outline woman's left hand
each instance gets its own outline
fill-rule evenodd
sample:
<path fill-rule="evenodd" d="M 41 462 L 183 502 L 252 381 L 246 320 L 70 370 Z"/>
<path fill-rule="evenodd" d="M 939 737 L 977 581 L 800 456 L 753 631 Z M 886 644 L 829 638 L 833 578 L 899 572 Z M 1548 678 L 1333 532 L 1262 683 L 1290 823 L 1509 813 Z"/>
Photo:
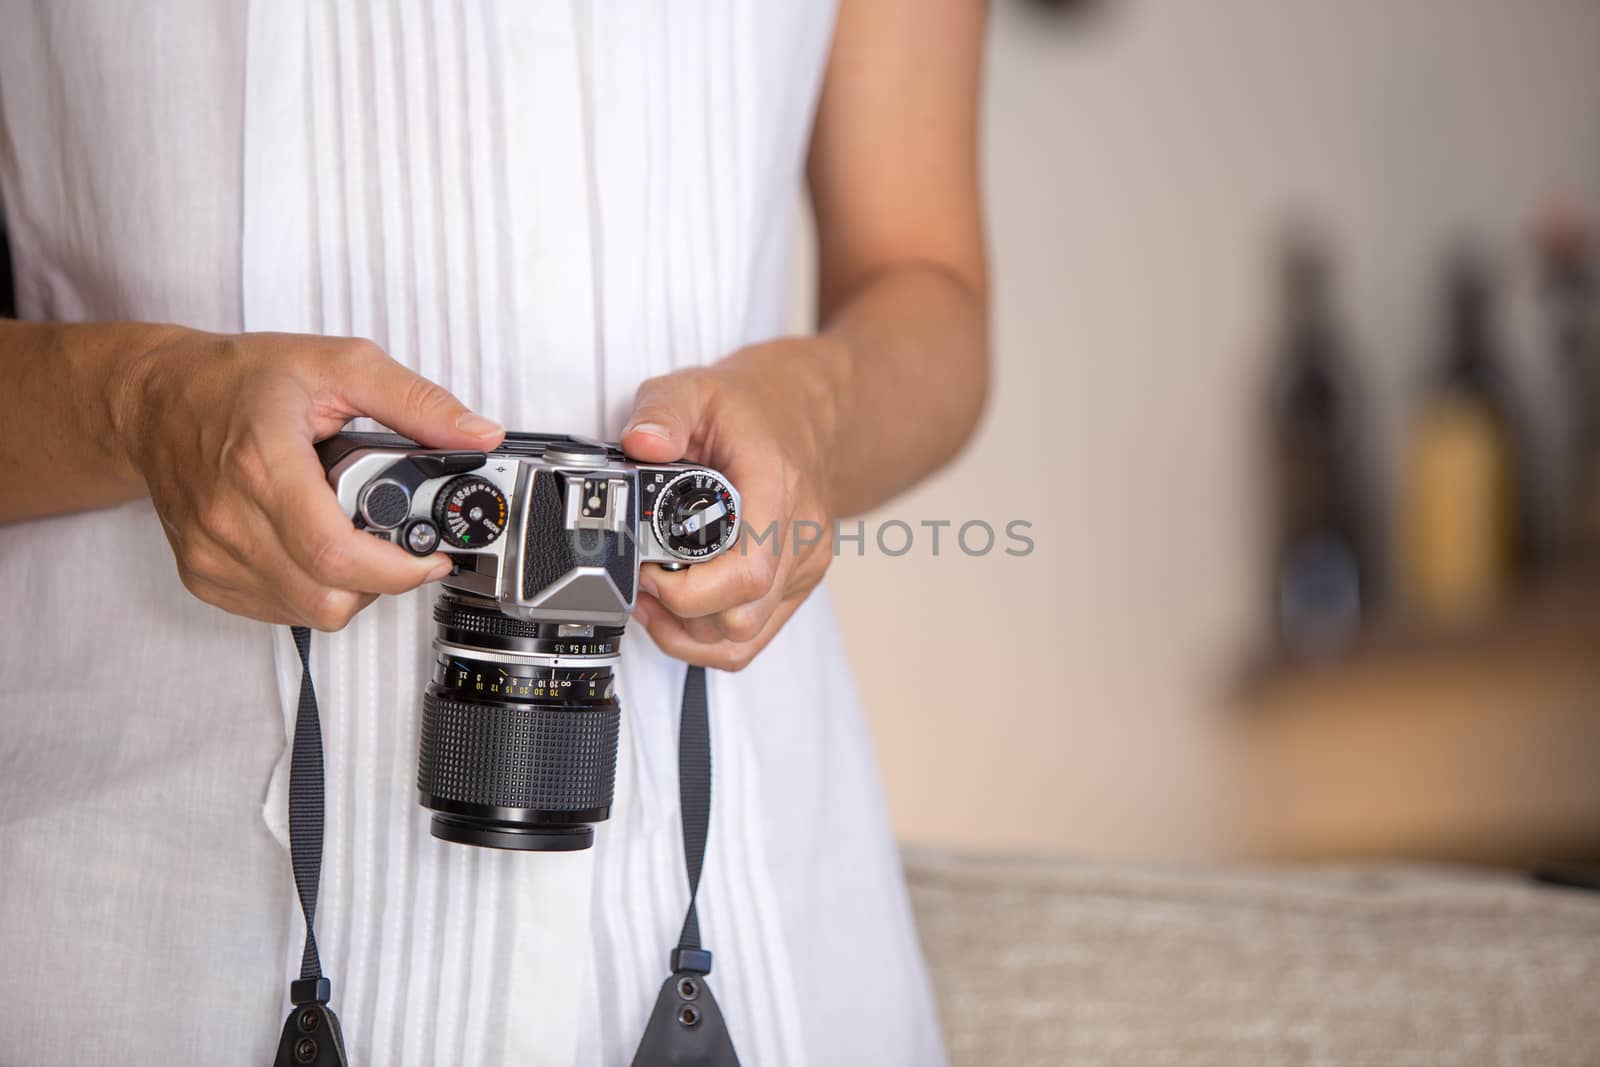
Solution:
<path fill-rule="evenodd" d="M 677 372 L 643 382 L 621 443 L 629 456 L 644 463 L 689 459 L 725 473 L 742 496 L 741 532 L 737 543 L 719 558 L 674 573 L 652 565 L 642 569 L 636 615 L 662 650 L 686 662 L 731 671 L 741 670 L 767 645 L 823 577 L 833 554 L 832 524 L 828 506 L 829 448 L 845 352 L 826 337 L 774 341 L 744 349 L 716 364 Z"/>

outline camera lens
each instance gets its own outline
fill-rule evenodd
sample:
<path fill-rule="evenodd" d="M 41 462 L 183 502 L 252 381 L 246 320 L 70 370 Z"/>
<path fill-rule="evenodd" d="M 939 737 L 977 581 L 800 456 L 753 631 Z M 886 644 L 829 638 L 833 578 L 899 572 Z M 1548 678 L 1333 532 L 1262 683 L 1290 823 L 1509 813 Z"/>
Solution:
<path fill-rule="evenodd" d="M 432 835 L 452 842 L 531 851 L 568 851 L 590 847 L 594 823 L 608 819 L 614 786 L 620 719 L 612 672 L 623 628 L 526 622 L 446 593 L 435 607 L 438 658 L 424 698 L 417 780 L 422 804 L 433 811 Z"/>

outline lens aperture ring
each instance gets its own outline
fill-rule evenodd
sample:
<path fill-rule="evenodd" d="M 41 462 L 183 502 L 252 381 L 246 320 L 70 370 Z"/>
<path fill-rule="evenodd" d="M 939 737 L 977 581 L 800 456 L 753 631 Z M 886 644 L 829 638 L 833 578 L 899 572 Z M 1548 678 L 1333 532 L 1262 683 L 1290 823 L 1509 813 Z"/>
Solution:
<path fill-rule="evenodd" d="M 494 611 L 470 607 L 451 597 L 444 597 L 435 605 L 434 614 L 440 640 L 450 644 L 529 654 L 594 656 L 605 657 L 617 655 L 624 628 L 598 625 L 578 627 L 521 620 Z"/>

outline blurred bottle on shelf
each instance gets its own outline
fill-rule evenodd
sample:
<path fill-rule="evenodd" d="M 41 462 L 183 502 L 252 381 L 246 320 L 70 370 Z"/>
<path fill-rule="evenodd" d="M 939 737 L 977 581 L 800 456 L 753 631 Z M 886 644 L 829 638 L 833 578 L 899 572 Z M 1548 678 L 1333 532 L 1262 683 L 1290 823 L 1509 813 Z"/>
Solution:
<path fill-rule="evenodd" d="M 1102 0 L 1027 0 L 1027 6 L 1033 10 L 1051 16 L 1080 18 L 1097 13 L 1105 6 Z"/>
<path fill-rule="evenodd" d="M 1374 585 L 1367 510 L 1363 505 L 1362 429 L 1352 370 L 1334 314 L 1330 265 L 1324 245 L 1312 232 L 1302 227 L 1289 236 L 1281 265 L 1284 315 L 1278 345 L 1280 354 L 1269 417 L 1275 526 L 1274 582 L 1276 644 L 1281 657 L 1299 661 L 1336 659 L 1350 650 L 1360 634 Z"/>
<path fill-rule="evenodd" d="M 1490 620 L 1503 603 L 1527 557 L 1527 525 L 1519 482 L 1520 448 L 1511 392 L 1497 353 L 1490 275 L 1480 256 L 1461 251 L 1450 265 L 1446 286 L 1441 359 L 1418 418 L 1411 445 L 1403 511 L 1403 583 L 1411 611 L 1421 621 L 1437 629 L 1472 629 Z"/>
<path fill-rule="evenodd" d="M 1562 548 L 1569 554 L 1593 554 L 1600 545 L 1600 328 L 1596 321 L 1597 313 L 1591 224 L 1569 199 L 1553 198 L 1544 205 L 1534 229 L 1546 323 L 1545 345 L 1569 405 L 1570 447 L 1569 479 L 1562 494 L 1559 536 Z"/>

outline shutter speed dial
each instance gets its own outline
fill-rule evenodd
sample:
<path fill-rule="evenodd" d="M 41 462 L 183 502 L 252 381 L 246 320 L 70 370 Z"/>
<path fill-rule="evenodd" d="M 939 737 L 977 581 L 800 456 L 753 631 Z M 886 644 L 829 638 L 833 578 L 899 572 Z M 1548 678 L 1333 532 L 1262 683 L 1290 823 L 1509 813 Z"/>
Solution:
<path fill-rule="evenodd" d="M 453 547 L 472 550 L 485 548 L 500 537 L 507 525 L 508 509 L 506 497 L 499 487 L 481 476 L 470 475 L 458 478 L 446 484 L 434 499 L 433 518 L 444 540 Z"/>
<path fill-rule="evenodd" d="M 737 498 L 725 481 L 707 470 L 686 471 L 663 485 L 655 497 L 652 520 L 654 531 L 659 544 L 675 557 L 689 561 L 701 560 L 718 554 L 732 542 L 738 529 Z"/>

